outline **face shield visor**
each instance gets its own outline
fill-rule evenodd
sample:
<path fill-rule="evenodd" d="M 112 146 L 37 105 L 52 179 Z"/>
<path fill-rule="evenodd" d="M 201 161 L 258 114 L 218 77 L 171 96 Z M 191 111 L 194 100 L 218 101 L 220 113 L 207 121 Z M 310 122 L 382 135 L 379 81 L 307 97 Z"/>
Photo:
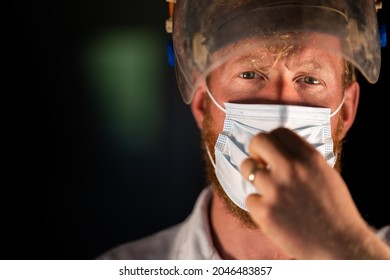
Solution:
<path fill-rule="evenodd" d="M 263 52 L 274 53 L 275 58 L 306 48 L 310 48 L 324 51 L 330 54 L 339 56 L 353 64 L 370 83 L 375 83 L 379 77 L 381 57 L 379 36 L 374 0 L 309 0 L 305 1 L 259 0 L 226 0 L 222 1 L 214 0 L 176 0 L 173 19 L 173 39 L 176 62 L 176 72 L 179 88 L 183 99 L 187 104 L 191 103 L 197 84 L 216 68 L 222 65 L 229 60 L 239 56 L 252 55 L 256 60 L 261 61 Z"/>

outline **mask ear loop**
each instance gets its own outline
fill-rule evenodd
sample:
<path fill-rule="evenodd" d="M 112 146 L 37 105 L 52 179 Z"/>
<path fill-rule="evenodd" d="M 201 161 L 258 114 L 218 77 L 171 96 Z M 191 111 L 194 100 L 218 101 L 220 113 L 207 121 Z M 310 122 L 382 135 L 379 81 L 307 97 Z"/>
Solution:
<path fill-rule="evenodd" d="M 342 107 L 346 98 L 346 97 L 345 93 L 341 102 L 334 112 L 333 111 L 330 115 L 330 118 L 337 114 L 337 113 Z"/>
<path fill-rule="evenodd" d="M 344 94 L 343 98 L 339 105 L 336 109 L 335 111 L 330 114 L 330 118 L 331 118 L 335 115 L 337 114 L 337 113 L 342 107 L 346 98 L 346 95 Z M 335 156 L 335 157 L 337 161 L 338 155 L 338 154 L 333 155 Z M 334 166 L 336 162 L 334 162 L 333 166 Z"/>
<path fill-rule="evenodd" d="M 206 91 L 208 95 L 213 102 L 219 109 L 225 113 L 226 113 L 226 109 L 221 106 L 215 99 L 212 95 L 206 83 Z M 214 168 L 215 169 L 216 169 L 216 165 L 215 161 L 214 161 L 209 148 L 206 142 L 205 141 L 205 145 L 208 156 Z"/>
<path fill-rule="evenodd" d="M 216 168 L 216 164 L 213 159 L 209 148 L 206 142 L 205 144 L 207 153 L 209 157 L 210 161 L 212 164 L 214 168 L 215 170 Z"/>
<path fill-rule="evenodd" d="M 215 99 L 212 95 L 206 83 L 206 91 L 208 95 L 216 106 L 222 111 L 225 113 L 226 113 L 226 109 L 221 106 Z"/>

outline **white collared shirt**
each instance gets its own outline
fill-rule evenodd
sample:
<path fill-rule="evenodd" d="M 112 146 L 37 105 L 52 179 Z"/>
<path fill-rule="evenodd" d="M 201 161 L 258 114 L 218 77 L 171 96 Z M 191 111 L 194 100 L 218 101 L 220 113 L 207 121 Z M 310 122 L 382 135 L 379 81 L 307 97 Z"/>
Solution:
<path fill-rule="evenodd" d="M 211 187 L 207 187 L 200 194 L 196 202 L 193 210 L 189 217 L 183 222 L 144 238 L 121 245 L 110 250 L 96 259 L 111 260 L 168 260 L 220 260 L 221 258 L 213 244 L 210 228 L 209 219 L 209 211 L 212 195 L 212 191 Z M 387 226 L 377 231 L 377 235 L 388 244 L 390 245 L 390 226 Z"/>

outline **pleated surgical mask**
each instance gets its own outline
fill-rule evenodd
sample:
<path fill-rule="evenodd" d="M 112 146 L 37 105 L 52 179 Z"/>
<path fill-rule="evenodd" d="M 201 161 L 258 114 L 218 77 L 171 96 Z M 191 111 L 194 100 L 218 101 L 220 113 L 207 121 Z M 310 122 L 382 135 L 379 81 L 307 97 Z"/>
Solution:
<path fill-rule="evenodd" d="M 225 108 L 218 104 L 208 89 L 207 90 L 208 94 L 216 106 L 226 113 L 223 130 L 219 135 L 215 147 L 215 163 L 209 151 L 209 157 L 215 168 L 216 175 L 222 187 L 231 200 L 238 206 L 244 210 L 248 211 L 245 201 L 248 195 L 256 193 L 261 194 L 261 185 L 259 191 L 248 181 L 241 176 L 240 169 L 241 164 L 249 155 L 248 148 L 251 138 L 255 135 L 261 132 L 268 132 L 279 127 L 285 127 L 292 130 L 312 144 L 324 157 L 329 165 L 333 167 L 336 160 L 333 150 L 333 142 L 331 134 L 330 118 L 336 114 L 343 105 L 344 99 L 335 111 L 332 114 L 330 108 L 322 108 L 292 105 L 248 104 L 224 103 Z"/>

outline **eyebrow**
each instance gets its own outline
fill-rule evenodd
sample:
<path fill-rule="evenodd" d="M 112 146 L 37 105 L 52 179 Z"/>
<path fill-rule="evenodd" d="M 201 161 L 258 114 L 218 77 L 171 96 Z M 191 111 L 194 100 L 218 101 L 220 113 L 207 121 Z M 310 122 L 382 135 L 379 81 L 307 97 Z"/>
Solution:
<path fill-rule="evenodd" d="M 320 54 L 316 52 L 313 53 L 309 51 L 309 57 L 306 57 L 305 51 L 303 52 L 296 52 L 292 55 L 287 55 L 287 60 L 285 64 L 290 68 L 294 69 L 304 69 L 304 70 L 317 73 L 323 71 L 330 72 L 335 70 L 334 64 L 329 61 L 330 57 L 325 54 Z M 257 70 L 264 72 L 269 72 L 274 65 L 275 59 L 272 59 L 272 56 L 266 55 L 260 55 L 249 54 L 237 56 L 227 63 L 227 67 L 252 67 Z"/>
<path fill-rule="evenodd" d="M 234 66 L 243 67 L 252 67 L 258 70 L 264 71 L 265 72 L 269 72 L 269 70 L 273 67 L 273 63 L 270 63 L 270 60 L 268 56 L 264 56 L 264 59 L 255 55 L 251 54 L 249 55 L 239 56 L 235 58 L 228 63 L 229 67 L 230 66 L 236 67 Z"/>
<path fill-rule="evenodd" d="M 312 53 L 309 52 L 309 57 L 306 56 L 302 53 L 298 53 L 295 57 L 295 59 L 287 61 L 287 65 L 291 65 L 292 68 L 299 68 L 297 69 L 303 68 L 311 72 L 316 72 L 324 71 L 328 73 L 331 72 L 335 71 L 335 65 L 333 61 L 330 56 L 325 53 L 321 54 L 317 53 L 316 52 Z"/>

